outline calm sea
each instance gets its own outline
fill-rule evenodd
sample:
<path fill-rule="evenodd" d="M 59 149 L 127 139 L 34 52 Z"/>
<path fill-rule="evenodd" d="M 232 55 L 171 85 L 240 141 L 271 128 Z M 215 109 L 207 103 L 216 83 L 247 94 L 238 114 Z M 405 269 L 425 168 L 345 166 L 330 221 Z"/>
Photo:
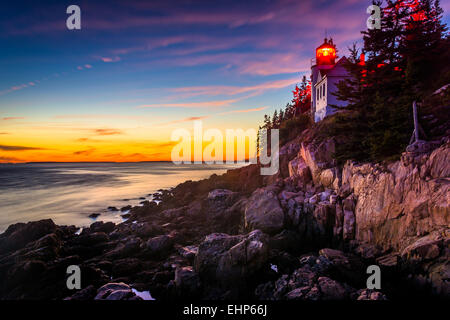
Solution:
<path fill-rule="evenodd" d="M 127 205 L 138 205 L 144 198 L 151 201 L 151 194 L 158 190 L 173 187 L 186 180 L 199 180 L 209 177 L 212 173 L 223 174 L 227 169 L 239 167 L 236 165 L 185 165 L 177 166 L 170 162 L 147 162 L 143 163 L 43 163 L 21 164 L 0 164 L 0 233 L 4 231 L 11 223 L 24 222 L 50 218 L 57 224 L 66 225 L 87 226 L 94 221 L 112 221 L 117 223 L 122 221 L 121 212 L 114 212 L 107 209 L 111 206 L 121 208 Z M 96 220 L 88 217 L 93 213 L 101 213 Z"/>

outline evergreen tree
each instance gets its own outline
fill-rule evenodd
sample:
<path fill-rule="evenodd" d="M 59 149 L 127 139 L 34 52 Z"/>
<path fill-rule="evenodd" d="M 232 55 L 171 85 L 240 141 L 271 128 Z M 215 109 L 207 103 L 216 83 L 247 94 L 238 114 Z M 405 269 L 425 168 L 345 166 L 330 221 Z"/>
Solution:
<path fill-rule="evenodd" d="M 285 114 L 283 110 L 284 109 L 280 109 L 279 113 L 278 126 L 280 126 L 280 125 L 285 119 Z"/>
<path fill-rule="evenodd" d="M 399 0 L 389 1 L 381 11 L 381 29 L 363 31 L 365 61 L 361 62 L 356 47 L 351 48 L 349 61 L 346 66 L 353 77 L 339 83 L 336 97 L 349 103 L 344 109 L 352 112 L 336 116 L 338 134 L 346 132 L 347 140 L 337 146 L 336 157 L 343 160 L 350 157 L 359 160 L 382 160 L 397 157 L 406 147 L 413 128 L 412 119 L 412 101 L 421 99 L 433 89 L 431 80 L 439 76 L 439 66 L 442 66 L 442 50 L 448 50 L 448 42 L 444 40 L 445 27 L 441 23 L 442 12 L 438 1 L 424 0 Z M 381 6 L 380 0 L 373 3 Z"/>
<path fill-rule="evenodd" d="M 278 112 L 279 111 L 275 110 L 273 115 L 272 118 L 272 123 L 271 128 L 277 128 L 278 126 Z"/>
<path fill-rule="evenodd" d="M 267 130 L 271 128 L 271 120 L 270 115 L 269 117 L 266 113 L 264 116 L 263 124 L 262 128 Z"/>

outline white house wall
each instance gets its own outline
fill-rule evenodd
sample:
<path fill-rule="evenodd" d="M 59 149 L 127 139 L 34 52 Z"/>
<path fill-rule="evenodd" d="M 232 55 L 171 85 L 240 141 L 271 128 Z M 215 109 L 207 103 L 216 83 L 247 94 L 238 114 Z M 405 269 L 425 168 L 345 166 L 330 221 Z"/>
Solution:
<path fill-rule="evenodd" d="M 315 88 L 316 90 L 316 105 L 315 120 L 316 122 L 321 120 L 327 115 L 328 87 L 327 78 L 324 79 L 324 80 L 317 84 Z M 324 84 L 325 86 L 325 90 L 324 94 L 320 95 L 320 92 L 318 96 L 317 93 L 317 89 L 321 90 L 320 89 Z"/>
<path fill-rule="evenodd" d="M 333 114 L 338 110 L 330 105 L 344 106 L 348 103 L 338 100 L 337 97 L 332 94 L 333 92 L 337 92 L 337 84 L 341 81 L 349 77 L 349 75 L 347 71 L 341 63 L 336 65 L 328 71 L 326 76 L 322 79 L 320 75 L 312 78 L 316 78 L 316 83 L 313 83 L 314 92 L 312 94 L 312 106 L 314 117 L 314 121 L 318 122 L 322 120 L 327 116 Z M 326 81 L 326 94 L 317 100 L 317 93 L 316 89 L 321 86 Z"/>

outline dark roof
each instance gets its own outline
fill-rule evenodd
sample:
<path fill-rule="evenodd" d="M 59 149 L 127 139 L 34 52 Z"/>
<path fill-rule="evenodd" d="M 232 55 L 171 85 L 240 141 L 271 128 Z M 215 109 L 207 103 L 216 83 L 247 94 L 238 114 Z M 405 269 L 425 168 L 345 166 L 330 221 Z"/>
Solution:
<path fill-rule="evenodd" d="M 321 77 L 327 76 L 331 77 L 335 76 L 340 77 L 344 76 L 348 76 L 348 72 L 344 69 L 343 70 L 343 66 L 348 60 L 344 55 L 343 57 L 339 59 L 333 67 L 329 69 L 323 69 L 319 70 Z"/>

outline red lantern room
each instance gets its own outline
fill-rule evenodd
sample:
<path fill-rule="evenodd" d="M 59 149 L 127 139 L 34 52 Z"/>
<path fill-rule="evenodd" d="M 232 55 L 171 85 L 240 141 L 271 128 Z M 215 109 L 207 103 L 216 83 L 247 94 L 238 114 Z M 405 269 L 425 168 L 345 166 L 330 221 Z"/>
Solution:
<path fill-rule="evenodd" d="M 335 64 L 336 52 L 336 47 L 333 43 L 333 39 L 328 40 L 326 37 L 323 44 L 316 49 L 316 64 L 319 65 L 333 65 Z"/>

